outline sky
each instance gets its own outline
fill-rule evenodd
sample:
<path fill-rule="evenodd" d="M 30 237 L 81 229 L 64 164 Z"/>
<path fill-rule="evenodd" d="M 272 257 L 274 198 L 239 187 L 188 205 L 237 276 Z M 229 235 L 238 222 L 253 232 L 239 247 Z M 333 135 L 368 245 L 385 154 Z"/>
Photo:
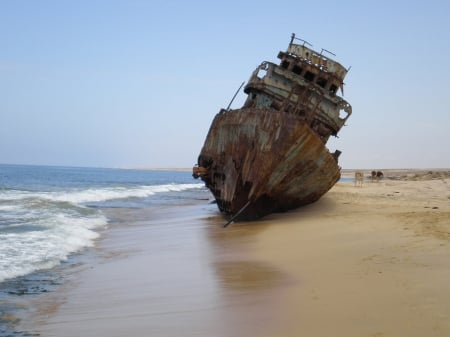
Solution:
<path fill-rule="evenodd" d="M 286 50 L 292 32 L 319 49 L 324 48 L 336 54 L 335 59 L 350 70 L 345 80 L 344 98 L 353 106 L 353 113 L 337 138 L 329 140 L 328 146 L 332 152 L 337 149 L 341 150 L 340 167 L 350 169 L 407 168 L 450 168 L 450 4 L 447 0 L 411 1 L 345 1 L 269 1 L 103 0 L 0 0 L 0 163 L 98 167 L 190 167 L 195 163 L 215 114 L 228 105 L 238 87 L 262 61 L 278 62 L 277 52 Z M 245 94 L 240 92 L 231 108 L 239 108 L 245 99 Z"/>

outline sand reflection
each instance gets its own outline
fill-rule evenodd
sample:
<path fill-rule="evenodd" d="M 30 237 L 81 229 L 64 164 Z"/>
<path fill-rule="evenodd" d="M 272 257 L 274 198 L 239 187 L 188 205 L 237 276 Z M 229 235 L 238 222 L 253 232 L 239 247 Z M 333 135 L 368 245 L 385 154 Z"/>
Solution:
<path fill-rule="evenodd" d="M 224 332 L 230 336 L 262 336 L 277 330 L 276 323 L 281 321 L 277 316 L 277 310 L 273 310 L 279 303 L 288 288 L 288 276 L 273 264 L 257 257 L 254 253 L 259 236 L 268 228 L 269 223 L 265 221 L 233 224 L 224 230 L 221 225 L 223 218 L 213 220 L 209 218 L 210 224 L 205 231 L 210 250 L 208 255 L 218 291 L 218 302 L 222 309 L 221 316 L 228 323 Z"/>

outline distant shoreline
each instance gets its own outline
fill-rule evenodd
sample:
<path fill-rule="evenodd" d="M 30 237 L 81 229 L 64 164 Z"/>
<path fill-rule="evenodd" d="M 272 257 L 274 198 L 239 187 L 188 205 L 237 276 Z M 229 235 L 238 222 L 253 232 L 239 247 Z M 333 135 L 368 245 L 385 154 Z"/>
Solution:
<path fill-rule="evenodd" d="M 386 169 L 380 168 L 374 168 L 376 169 L 369 168 L 359 169 L 361 168 L 356 169 L 352 168 L 342 168 L 341 171 L 343 173 L 353 173 L 357 171 L 363 171 L 371 172 L 372 170 L 379 171 L 395 173 L 412 172 L 436 171 L 450 171 L 450 168 L 384 168 Z M 190 167 L 126 167 L 125 169 L 143 170 L 160 171 L 190 171 L 193 169 Z"/>
<path fill-rule="evenodd" d="M 341 169 L 341 176 L 344 178 L 353 178 L 356 171 L 357 172 L 362 172 L 366 176 L 370 176 L 372 171 L 382 171 L 385 179 L 402 180 L 418 180 L 441 179 L 450 178 L 450 168 L 391 168 L 387 169 Z M 192 168 L 174 167 L 138 167 L 134 168 L 126 168 L 133 170 L 156 171 L 190 172 L 192 172 Z"/>
<path fill-rule="evenodd" d="M 133 167 L 129 168 L 124 168 L 127 169 L 134 170 L 153 171 L 166 171 L 185 172 L 191 172 L 192 170 L 192 168 L 185 168 L 167 167 Z"/>
<path fill-rule="evenodd" d="M 424 180 L 441 179 L 445 179 L 450 178 L 450 169 L 446 168 L 432 168 L 428 169 L 365 169 L 341 169 L 342 177 L 349 178 L 354 177 L 355 172 L 362 172 L 366 176 L 370 176 L 372 171 L 379 171 L 383 172 L 384 178 L 394 180 Z"/>

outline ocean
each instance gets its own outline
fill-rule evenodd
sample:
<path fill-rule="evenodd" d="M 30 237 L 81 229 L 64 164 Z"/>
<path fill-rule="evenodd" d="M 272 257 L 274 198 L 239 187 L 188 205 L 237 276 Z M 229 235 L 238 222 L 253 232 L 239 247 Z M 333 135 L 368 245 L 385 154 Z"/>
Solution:
<path fill-rule="evenodd" d="M 117 226 L 117 219 L 108 218 L 107 210 L 116 209 L 138 210 L 145 208 L 156 208 L 187 205 L 194 200 L 207 200 L 212 197 L 202 182 L 193 179 L 190 172 L 67 167 L 9 165 L 0 165 L 0 336 L 31 336 L 26 332 L 16 330 L 22 312 L 29 310 L 30 298 L 45 295 L 64 283 L 68 272 L 75 266 L 83 264 L 83 257 L 101 236 L 112 226 Z"/>
<path fill-rule="evenodd" d="M 43 312 L 39 303 L 54 303 L 53 294 L 65 294 L 65 286 L 71 284 L 76 276 L 91 268 L 109 273 L 118 268 L 123 268 L 124 285 L 127 296 L 145 298 L 145 308 L 139 307 L 139 302 L 126 310 L 132 311 L 147 310 L 151 307 L 158 315 L 149 315 L 147 323 L 154 327 L 162 326 L 160 311 L 170 307 L 169 319 L 156 335 L 162 336 L 171 335 L 173 327 L 171 315 L 189 315 L 189 319 L 185 318 L 186 330 L 195 327 L 203 332 L 206 309 L 212 323 L 221 325 L 221 320 L 215 321 L 229 305 L 228 301 L 236 301 L 236 290 L 231 275 L 237 270 L 247 270 L 247 264 L 233 263 L 230 271 L 226 259 L 233 258 L 235 244 L 249 244 L 262 226 L 230 226 L 225 232 L 222 227 L 225 220 L 212 202 L 212 196 L 201 181 L 193 179 L 191 172 L 67 167 L 0 165 L 0 337 L 41 336 L 36 332 L 35 316 Z M 102 303 L 100 292 L 106 291 L 95 281 L 88 285 L 88 290 L 99 287 L 92 299 L 94 303 Z M 137 269 L 145 266 L 146 273 L 133 277 L 135 260 L 139 261 Z M 261 298 L 244 297 L 239 291 L 239 299 L 245 304 Z M 148 283 L 135 288 L 128 283 L 139 282 L 139 276 Z M 107 296 L 122 296 L 120 288 Z M 88 315 L 83 308 L 79 315 Z M 129 257 L 121 261 L 122 254 Z M 109 310 L 106 304 L 101 310 Z M 236 319 L 242 316 L 236 311 Z M 59 327 L 50 323 L 47 327 Z M 262 317 L 254 316 L 256 322 Z M 84 325 L 75 325 L 82 330 Z M 238 324 L 236 330 L 244 328 Z M 62 332 L 54 335 L 66 335 Z"/>

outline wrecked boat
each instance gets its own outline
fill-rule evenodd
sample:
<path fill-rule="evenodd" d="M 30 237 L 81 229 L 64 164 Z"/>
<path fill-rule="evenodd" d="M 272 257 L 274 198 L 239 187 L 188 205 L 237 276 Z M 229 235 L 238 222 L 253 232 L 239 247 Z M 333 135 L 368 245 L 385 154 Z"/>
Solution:
<path fill-rule="evenodd" d="M 317 201 L 322 196 L 340 179 L 340 168 L 338 164 L 339 150 L 332 153 L 325 147 L 330 136 L 336 136 L 352 113 L 351 105 L 341 97 L 343 94 L 344 78 L 349 71 L 339 63 L 324 55 L 324 52 L 334 55 L 324 49 L 320 52 L 311 49 L 312 45 L 292 34 L 287 50 L 278 52 L 279 64 L 268 62 L 262 62 L 251 75 L 244 89 L 247 97 L 243 106 L 238 109 L 225 108 L 220 110 L 213 120 L 197 162 L 193 169 L 193 177 L 202 179 L 216 200 L 219 210 L 227 215 L 230 221 L 243 221 L 254 220 L 273 212 L 285 211 Z"/>

